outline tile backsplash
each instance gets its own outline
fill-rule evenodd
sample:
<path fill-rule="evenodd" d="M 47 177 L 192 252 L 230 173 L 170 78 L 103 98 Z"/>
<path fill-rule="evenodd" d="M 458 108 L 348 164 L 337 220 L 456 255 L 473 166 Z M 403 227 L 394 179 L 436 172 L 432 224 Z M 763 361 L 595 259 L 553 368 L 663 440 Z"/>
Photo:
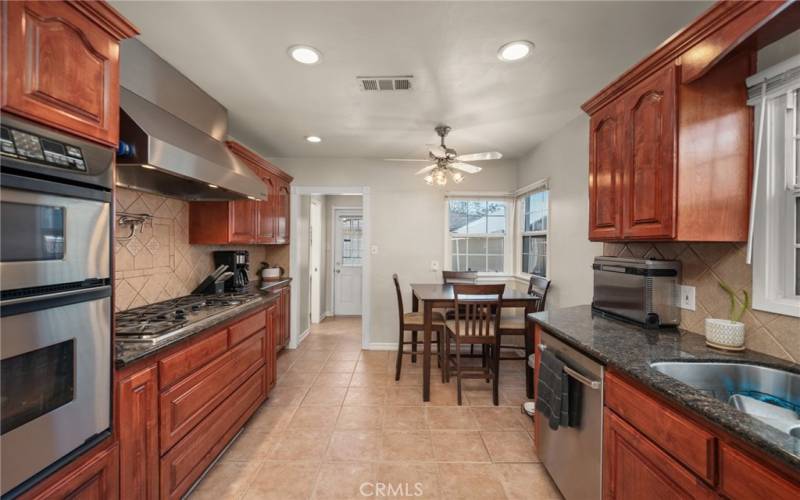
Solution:
<path fill-rule="evenodd" d="M 133 237 L 129 238 L 130 230 L 128 226 L 115 226 L 115 309 L 120 311 L 189 294 L 214 268 L 212 252 L 216 250 L 243 249 L 250 251 L 250 280 L 257 279 L 257 271 L 267 255 L 266 246 L 230 246 L 190 245 L 188 233 L 188 202 L 181 200 L 117 187 L 116 194 L 116 213 L 147 214 L 154 216 Z"/>
<path fill-rule="evenodd" d="M 609 243 L 604 244 L 604 255 L 626 257 L 652 257 L 662 259 L 678 260 L 682 262 L 683 284 L 696 286 L 696 311 L 682 310 L 681 328 L 703 335 L 705 317 L 728 318 L 730 305 L 728 297 L 718 285 L 719 281 L 724 281 L 737 290 L 745 289 L 752 293 L 752 270 L 745 260 L 746 245 L 742 244 L 720 243 L 660 243 L 637 242 L 625 244 Z M 800 318 L 775 314 L 751 309 L 745 313 L 742 320 L 746 325 L 746 348 L 796 362 L 800 362 Z"/>

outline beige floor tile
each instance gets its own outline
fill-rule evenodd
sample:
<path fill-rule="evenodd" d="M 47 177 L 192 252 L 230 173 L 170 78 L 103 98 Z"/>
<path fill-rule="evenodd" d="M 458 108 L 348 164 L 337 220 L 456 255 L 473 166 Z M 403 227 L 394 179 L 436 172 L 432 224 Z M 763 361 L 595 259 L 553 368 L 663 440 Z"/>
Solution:
<path fill-rule="evenodd" d="M 487 451 L 480 434 L 478 431 L 431 431 L 431 436 L 435 460 L 443 462 L 491 462 L 490 457 Z"/>
<path fill-rule="evenodd" d="M 436 384 L 432 383 L 429 402 L 425 403 L 428 406 L 457 406 L 457 396 L 455 384 Z"/>
<path fill-rule="evenodd" d="M 410 372 L 407 370 L 402 370 L 400 380 L 395 380 L 395 371 L 386 374 L 387 382 L 389 385 L 422 387 L 422 381 L 423 379 L 421 371 L 417 372 Z M 432 380 L 437 376 L 441 376 L 432 371 Z"/>
<path fill-rule="evenodd" d="M 379 497 L 400 498 L 412 498 L 429 500 L 441 498 L 439 481 L 438 465 L 434 463 L 417 464 L 407 463 L 380 463 L 378 467 L 376 487 L 381 489 L 375 491 L 375 496 Z"/>
<path fill-rule="evenodd" d="M 373 387 L 377 386 L 384 387 L 387 385 L 386 379 L 382 376 L 377 376 L 371 373 L 354 373 L 351 378 L 350 387 Z"/>
<path fill-rule="evenodd" d="M 307 388 L 278 385 L 269 393 L 267 403 L 268 406 L 299 406 L 308 390 Z"/>
<path fill-rule="evenodd" d="M 316 379 L 312 385 L 315 387 L 347 387 L 350 385 L 352 374 L 348 373 L 321 373 Z"/>
<path fill-rule="evenodd" d="M 400 387 L 388 386 L 386 392 L 387 395 L 386 404 L 392 406 L 409 406 L 413 405 L 418 406 L 423 406 L 422 393 L 422 387 Z"/>
<path fill-rule="evenodd" d="M 336 500 L 365 498 L 364 492 L 368 493 L 375 480 L 376 468 L 372 463 L 327 463 L 322 465 L 313 498 L 317 500 Z"/>
<path fill-rule="evenodd" d="M 319 464 L 311 463 L 287 463 L 265 462 L 248 489 L 244 498 L 248 500 L 307 500 L 312 494 L 319 468 Z M 221 499 L 225 497 L 217 497 Z"/>
<path fill-rule="evenodd" d="M 369 362 L 386 362 L 389 360 L 391 353 L 390 351 L 363 350 L 359 359 Z"/>
<path fill-rule="evenodd" d="M 530 499 L 543 500 L 559 500 L 563 498 L 548 474 L 541 464 L 495 464 L 494 468 L 504 487 L 506 495 L 509 500 L 526 500 Z"/>
<path fill-rule="evenodd" d="M 380 430 L 382 427 L 382 423 L 384 412 L 384 407 L 343 406 L 341 410 L 336 425 L 336 430 Z"/>
<path fill-rule="evenodd" d="M 449 407 L 445 406 L 439 407 L 429 405 L 426 409 L 426 417 L 430 430 L 477 430 L 478 426 L 475 418 L 468 407 Z"/>
<path fill-rule="evenodd" d="M 396 431 L 405 430 L 428 430 L 424 407 L 420 406 L 392 406 L 383 416 L 383 429 Z"/>
<path fill-rule="evenodd" d="M 251 419 L 246 427 L 250 430 L 265 432 L 275 432 L 283 430 L 286 428 L 296 410 L 296 406 L 283 406 L 263 405 Z"/>
<path fill-rule="evenodd" d="M 360 346 L 355 348 L 352 350 L 337 350 L 332 353 L 330 360 L 336 360 L 357 361 L 361 355 Z"/>
<path fill-rule="evenodd" d="M 359 360 L 355 367 L 355 373 L 372 373 L 380 375 L 384 375 L 387 369 L 386 367 L 386 363 L 380 363 L 366 362 Z"/>
<path fill-rule="evenodd" d="M 382 435 L 381 452 L 381 459 L 387 461 L 398 461 L 419 462 L 432 461 L 434 458 L 431 439 L 430 432 L 426 431 L 384 431 Z"/>
<path fill-rule="evenodd" d="M 520 417 L 523 416 L 518 408 L 512 407 L 473 407 L 469 409 L 477 421 L 480 430 L 495 431 L 521 431 L 526 430 L 522 425 Z"/>
<path fill-rule="evenodd" d="M 334 352 L 331 350 L 304 350 L 298 357 L 298 359 L 311 360 L 315 360 L 321 363 L 323 363 L 329 359 Z"/>
<path fill-rule="evenodd" d="M 527 395 L 524 385 L 519 387 L 500 388 L 500 392 L 501 404 L 505 404 L 518 407 L 525 402 L 531 400 Z"/>
<path fill-rule="evenodd" d="M 302 402 L 302 406 L 315 405 L 341 405 L 347 392 L 347 388 L 341 387 L 311 387 Z"/>
<path fill-rule="evenodd" d="M 319 430 L 287 430 L 277 441 L 272 447 L 267 456 L 268 460 L 289 461 L 321 461 L 327 448 L 331 432 Z"/>
<path fill-rule="evenodd" d="M 534 445 L 530 436 L 527 432 L 517 431 L 480 431 L 493 462 L 497 463 L 502 462 L 538 462 L 539 460 L 535 453 Z"/>
<path fill-rule="evenodd" d="M 287 427 L 287 430 L 307 429 L 316 430 L 332 430 L 335 426 L 341 406 L 327 406 L 300 406 L 294 414 Z"/>
<path fill-rule="evenodd" d="M 237 499 L 242 497 L 253 481 L 260 466 L 260 462 L 220 462 L 201 482 L 191 496 L 192 500 L 216 500 L 222 498 Z"/>
<path fill-rule="evenodd" d="M 326 461 L 347 461 L 358 462 L 373 461 L 378 459 L 379 455 L 381 439 L 381 432 L 377 430 L 369 430 L 365 431 L 357 430 L 349 430 L 345 431 L 334 431 L 326 454 Z"/>
<path fill-rule="evenodd" d="M 297 359 L 291 366 L 291 370 L 300 371 L 311 373 L 319 373 L 327 362 L 323 362 L 318 360 L 312 359 Z"/>
<path fill-rule="evenodd" d="M 287 372 L 281 375 L 277 380 L 277 384 L 283 386 L 291 386 L 309 388 L 313 383 L 317 377 L 317 373 L 301 371 L 297 371 L 293 368 L 290 368 Z"/>
<path fill-rule="evenodd" d="M 327 373 L 352 373 L 356 365 L 357 361 L 347 360 L 328 360 L 322 367 L 322 372 Z"/>
<path fill-rule="evenodd" d="M 282 433 L 271 433 L 261 432 L 249 429 L 242 433 L 224 455 L 221 461 L 230 462 L 238 462 L 259 461 L 265 459 L 278 441 L 282 438 Z"/>
<path fill-rule="evenodd" d="M 441 489 L 443 493 L 443 497 L 449 500 L 502 500 L 507 498 L 504 491 L 503 485 L 497 476 L 491 464 L 443 464 L 439 464 Z"/>
<path fill-rule="evenodd" d="M 381 386 L 375 386 L 373 387 L 350 387 L 347 392 L 346 396 L 343 403 L 344 406 L 380 406 L 384 404 L 386 399 L 386 388 Z"/>
<path fill-rule="evenodd" d="M 465 405 L 470 406 L 494 406 L 492 387 L 491 383 L 484 383 L 484 387 L 474 390 L 467 390 L 463 391 L 462 396 Z M 509 405 L 509 401 L 505 397 L 501 389 L 498 393 L 498 405 Z"/>

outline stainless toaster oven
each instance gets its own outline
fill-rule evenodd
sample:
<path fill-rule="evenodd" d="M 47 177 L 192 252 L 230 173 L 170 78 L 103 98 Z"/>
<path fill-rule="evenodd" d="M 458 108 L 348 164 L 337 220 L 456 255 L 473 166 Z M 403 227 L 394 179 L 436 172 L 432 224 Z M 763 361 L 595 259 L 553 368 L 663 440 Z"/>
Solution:
<path fill-rule="evenodd" d="M 679 294 L 679 285 L 681 281 L 681 262 L 674 261 L 611 257 L 596 257 L 593 264 L 594 283 L 592 307 L 596 310 L 652 327 L 667 326 L 676 326 L 680 323 Z"/>

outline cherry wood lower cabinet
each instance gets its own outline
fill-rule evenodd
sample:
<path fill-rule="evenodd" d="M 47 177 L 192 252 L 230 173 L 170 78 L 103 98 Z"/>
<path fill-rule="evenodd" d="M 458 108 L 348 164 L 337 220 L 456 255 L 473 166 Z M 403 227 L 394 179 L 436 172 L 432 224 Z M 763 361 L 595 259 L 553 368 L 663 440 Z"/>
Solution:
<path fill-rule="evenodd" d="M 786 500 L 800 498 L 800 473 L 764 455 L 723 430 L 713 427 L 656 396 L 647 389 L 612 371 L 606 373 L 605 382 L 603 489 L 605 500 L 638 500 L 644 498 L 687 498 L 700 499 L 724 497 L 733 500 L 740 499 L 767 498 L 771 500 Z"/>
<path fill-rule="evenodd" d="M 57 473 L 24 494 L 20 497 L 29 500 L 59 500 L 63 499 L 78 500 L 113 500 L 119 498 L 119 447 L 115 444 L 108 446 L 107 443 L 98 446 L 67 467 L 66 471 Z"/>
<path fill-rule="evenodd" d="M 280 297 L 278 303 L 279 308 L 278 313 L 279 317 L 278 322 L 278 326 L 276 342 L 278 350 L 285 348 L 288 344 L 290 339 L 290 300 L 291 290 L 289 285 L 280 290 Z"/>
<path fill-rule="evenodd" d="M 119 455 L 119 496 L 123 499 L 181 498 L 264 401 L 276 376 L 275 354 L 280 297 L 265 306 L 221 325 L 119 370 L 117 392 L 117 420 Z"/>

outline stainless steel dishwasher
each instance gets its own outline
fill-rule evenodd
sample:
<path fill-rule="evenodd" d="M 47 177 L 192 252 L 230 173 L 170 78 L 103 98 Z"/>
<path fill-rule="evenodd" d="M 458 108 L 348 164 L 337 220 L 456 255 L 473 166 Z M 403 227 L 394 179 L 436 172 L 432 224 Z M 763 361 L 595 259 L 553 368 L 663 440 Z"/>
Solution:
<path fill-rule="evenodd" d="M 545 419 L 536 418 L 536 444 L 539 456 L 543 464 L 563 495 L 568 500 L 579 500 L 600 499 L 602 495 L 602 446 L 603 424 L 603 366 L 545 332 L 541 333 L 539 349 L 549 349 L 555 352 L 566 365 L 564 370 L 568 376 L 582 385 L 580 416 L 579 427 L 567 427 L 561 426 L 556 430 L 552 430 Z"/>

